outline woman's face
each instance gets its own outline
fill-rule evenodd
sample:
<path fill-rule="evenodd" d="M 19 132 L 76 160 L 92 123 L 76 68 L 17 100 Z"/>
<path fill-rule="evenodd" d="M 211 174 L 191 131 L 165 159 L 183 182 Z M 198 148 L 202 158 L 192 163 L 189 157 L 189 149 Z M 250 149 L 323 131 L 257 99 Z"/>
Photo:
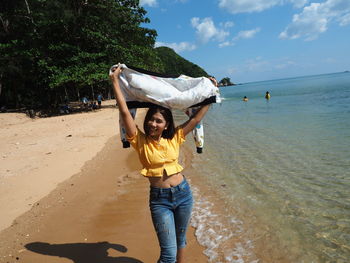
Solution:
<path fill-rule="evenodd" d="M 167 126 L 167 123 L 165 119 L 161 113 L 157 112 L 150 118 L 151 119 L 147 122 L 148 130 L 148 135 L 154 139 L 157 140 L 159 140 L 165 128 L 166 130 Z"/>

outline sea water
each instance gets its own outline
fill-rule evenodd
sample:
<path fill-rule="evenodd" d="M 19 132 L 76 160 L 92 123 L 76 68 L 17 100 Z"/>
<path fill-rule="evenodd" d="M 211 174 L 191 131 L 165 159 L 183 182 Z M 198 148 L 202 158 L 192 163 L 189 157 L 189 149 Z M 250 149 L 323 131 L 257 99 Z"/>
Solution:
<path fill-rule="evenodd" d="M 209 262 L 338 262 L 350 262 L 350 73 L 340 73 L 258 82 L 220 88 L 223 103 L 212 106 L 204 119 L 205 137 L 204 154 L 195 154 L 191 167 L 187 170 L 188 176 L 193 182 L 193 189 L 196 201 L 191 224 L 197 228 L 196 235 L 200 243 L 205 246 Z M 271 99 L 267 101 L 264 97 L 266 91 L 270 91 Z M 248 96 L 249 102 L 241 101 L 244 96 Z"/>

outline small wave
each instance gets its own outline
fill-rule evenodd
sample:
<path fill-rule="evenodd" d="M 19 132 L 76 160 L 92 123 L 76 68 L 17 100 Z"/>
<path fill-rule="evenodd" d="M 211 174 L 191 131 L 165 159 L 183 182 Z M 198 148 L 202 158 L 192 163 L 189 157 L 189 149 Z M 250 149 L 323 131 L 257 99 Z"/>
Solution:
<path fill-rule="evenodd" d="M 253 251 L 254 245 L 252 241 L 245 237 L 243 223 L 237 219 L 228 214 L 227 215 L 214 212 L 214 203 L 207 198 L 200 195 L 200 191 L 197 187 L 193 186 L 192 187 L 195 203 L 192 215 L 191 224 L 196 230 L 195 233 L 198 242 L 206 248 L 204 253 L 208 258 L 208 262 L 223 263 L 245 263 L 243 262 L 256 263 L 259 261 L 255 256 Z"/>

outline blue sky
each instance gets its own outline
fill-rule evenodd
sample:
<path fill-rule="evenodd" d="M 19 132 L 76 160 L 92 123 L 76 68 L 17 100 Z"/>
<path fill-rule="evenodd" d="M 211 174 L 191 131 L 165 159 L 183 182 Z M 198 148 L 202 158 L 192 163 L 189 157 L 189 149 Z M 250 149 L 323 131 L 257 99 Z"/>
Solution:
<path fill-rule="evenodd" d="M 140 0 L 140 4 L 147 10 L 147 16 L 152 21 L 146 27 L 155 29 L 158 33 L 156 46 L 167 46 L 172 48 L 183 57 L 198 65 L 219 80 L 228 76 L 233 82 L 238 83 L 326 73 L 341 72 L 345 70 L 350 70 L 350 0 L 236 0 Z"/>

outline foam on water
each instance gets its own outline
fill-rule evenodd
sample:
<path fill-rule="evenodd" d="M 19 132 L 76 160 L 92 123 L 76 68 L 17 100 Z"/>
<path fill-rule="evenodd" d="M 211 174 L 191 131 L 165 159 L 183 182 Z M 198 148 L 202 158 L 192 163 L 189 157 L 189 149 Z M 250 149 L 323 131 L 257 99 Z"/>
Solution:
<path fill-rule="evenodd" d="M 196 237 L 200 244 L 206 247 L 204 254 L 209 257 L 209 262 L 222 263 L 239 263 L 248 262 L 255 263 L 259 261 L 256 259 L 253 251 L 254 243 L 246 237 L 244 235 L 245 231 L 242 222 L 229 214 L 215 213 L 214 204 L 206 197 L 200 194 L 200 190 L 196 187 L 192 185 L 192 189 L 195 201 L 191 222 L 192 226 L 196 228 Z"/>

